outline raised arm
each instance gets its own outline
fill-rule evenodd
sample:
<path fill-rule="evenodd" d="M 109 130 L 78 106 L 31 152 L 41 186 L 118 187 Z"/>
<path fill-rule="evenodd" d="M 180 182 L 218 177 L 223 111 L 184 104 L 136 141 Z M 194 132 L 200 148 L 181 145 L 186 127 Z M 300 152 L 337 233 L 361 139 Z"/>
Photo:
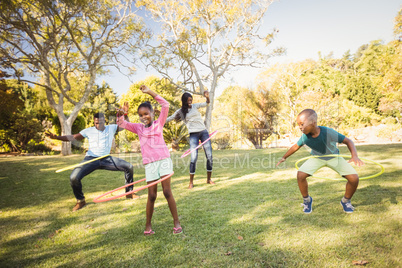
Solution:
<path fill-rule="evenodd" d="M 129 103 L 125 101 L 123 107 L 116 109 L 117 114 L 117 118 L 122 117 L 122 119 L 124 118 L 125 121 L 129 122 L 128 114 L 129 108 Z M 124 128 L 118 125 L 117 132 L 123 131 L 124 129 Z M 121 116 L 125 116 L 123 117 Z"/>
<path fill-rule="evenodd" d="M 154 92 L 144 85 L 142 85 L 141 87 L 140 85 L 140 90 L 144 93 L 151 95 L 161 106 L 161 112 L 159 116 L 158 121 L 162 123 L 162 126 L 166 121 L 167 117 L 169 108 L 169 102 L 165 100 L 165 99 Z"/>
<path fill-rule="evenodd" d="M 180 109 L 179 109 L 175 111 L 171 116 L 167 117 L 166 122 L 167 123 L 168 123 L 173 120 L 175 120 L 177 115 L 180 111 Z"/>
<path fill-rule="evenodd" d="M 293 145 L 285 154 L 280 160 L 277 164 L 276 166 L 278 166 L 283 162 L 290 156 L 294 153 L 301 148 L 301 145 L 300 147 L 297 143 Z"/>

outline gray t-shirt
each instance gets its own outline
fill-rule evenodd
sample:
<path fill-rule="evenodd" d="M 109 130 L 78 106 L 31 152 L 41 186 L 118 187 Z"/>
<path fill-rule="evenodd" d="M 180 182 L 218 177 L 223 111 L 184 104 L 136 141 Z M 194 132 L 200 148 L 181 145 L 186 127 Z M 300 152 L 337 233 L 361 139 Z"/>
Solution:
<path fill-rule="evenodd" d="M 192 108 L 189 108 L 187 115 L 186 113 L 186 117 L 183 121 L 187 127 L 189 133 L 199 132 L 204 130 L 207 128 L 206 127 L 200 113 L 199 113 L 198 109 L 202 107 L 206 107 L 208 105 L 205 101 L 205 103 L 196 103 L 192 104 Z M 180 113 L 181 109 L 177 110 L 176 110 L 174 114 L 167 118 L 166 122 L 170 122 L 170 121 L 174 120 L 177 114 Z"/>

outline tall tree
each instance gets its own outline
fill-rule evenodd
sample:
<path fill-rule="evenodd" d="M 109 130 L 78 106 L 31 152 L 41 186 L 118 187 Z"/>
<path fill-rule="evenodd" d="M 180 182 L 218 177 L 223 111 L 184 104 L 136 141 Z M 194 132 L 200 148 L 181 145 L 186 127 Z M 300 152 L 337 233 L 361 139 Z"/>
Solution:
<path fill-rule="evenodd" d="M 291 133 L 296 136 L 298 133 L 295 127 L 297 123 L 295 123 L 297 115 L 301 110 L 303 100 L 302 95 L 303 92 L 310 89 L 310 85 L 314 82 L 310 79 L 312 74 L 319 64 L 312 60 L 304 60 L 306 61 L 286 64 L 275 65 L 260 74 L 258 78 L 259 83 L 269 85 L 277 91 L 280 92 L 280 107 L 277 120 L 281 127 L 280 132 Z"/>
<path fill-rule="evenodd" d="M 145 7 L 153 16 L 154 20 L 161 25 L 161 31 L 152 42 L 148 44 L 143 53 L 143 58 L 147 65 L 154 68 L 180 90 L 201 95 L 209 89 L 211 102 L 206 111 L 206 127 L 210 127 L 216 87 L 220 78 L 233 68 L 244 66 L 260 67 L 266 64 L 269 57 L 283 51 L 279 49 L 270 52 L 265 48 L 272 42 L 276 29 L 261 31 L 263 35 L 259 35 L 262 19 L 273 0 L 252 0 L 248 1 L 228 0 L 184 0 L 180 1 L 172 0 L 139 0 L 136 5 Z"/>
<path fill-rule="evenodd" d="M 47 0 L 28 1 L 24 0 L 2 0 L 0 6 L 0 69 L 14 70 L 14 75 L 21 80 L 41 86 L 45 89 L 48 102 L 58 115 L 62 128 L 62 135 L 70 135 L 73 123 L 94 87 L 96 76 L 121 59 L 125 47 L 128 43 L 135 49 L 143 36 L 142 27 L 138 17 L 132 10 L 133 1 L 105 0 L 96 1 L 66 0 L 53 1 Z M 70 82 L 72 78 L 79 79 L 83 77 L 87 78 L 85 85 L 77 90 L 73 90 Z M 71 142 L 63 142 L 62 149 L 62 155 L 71 154 Z M 74 107 L 69 115 L 64 114 L 65 104 L 67 102 L 71 103 Z M 22 71 L 28 71 L 31 76 L 23 76 Z"/>

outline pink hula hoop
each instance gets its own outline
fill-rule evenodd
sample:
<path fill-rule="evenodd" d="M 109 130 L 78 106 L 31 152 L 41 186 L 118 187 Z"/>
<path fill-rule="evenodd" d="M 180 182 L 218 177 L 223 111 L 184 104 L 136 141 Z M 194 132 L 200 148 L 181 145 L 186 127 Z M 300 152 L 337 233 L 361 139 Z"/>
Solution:
<path fill-rule="evenodd" d="M 145 178 L 134 182 L 117 188 L 103 194 L 97 197 L 93 200 L 96 203 L 98 203 L 113 200 L 133 193 L 138 192 L 145 189 L 150 187 L 169 178 L 175 173 L 173 172 L 165 177 L 149 184 L 139 187 L 136 189 L 131 190 L 133 191 L 126 192 L 122 194 L 117 195 L 102 199 L 101 198 L 116 191 L 127 187 L 144 181 L 147 179 Z"/>
<path fill-rule="evenodd" d="M 214 136 L 216 135 L 218 131 L 216 131 L 212 132 L 209 136 L 209 138 L 205 140 L 205 141 L 201 143 L 196 147 L 192 150 L 190 149 L 185 152 L 185 153 L 180 157 L 183 158 L 187 156 L 199 148 L 207 142 Z"/>

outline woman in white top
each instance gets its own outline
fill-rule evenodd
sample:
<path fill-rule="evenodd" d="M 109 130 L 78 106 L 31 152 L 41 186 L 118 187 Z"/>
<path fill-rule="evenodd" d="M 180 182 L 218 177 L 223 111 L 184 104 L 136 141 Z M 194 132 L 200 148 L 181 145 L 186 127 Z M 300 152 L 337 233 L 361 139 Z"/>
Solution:
<path fill-rule="evenodd" d="M 206 107 L 210 102 L 209 96 L 209 92 L 205 90 L 204 95 L 207 101 L 204 103 L 192 103 L 193 99 L 191 94 L 187 93 L 183 94 L 181 99 L 182 101 L 182 105 L 181 109 L 176 110 L 174 114 L 167 118 L 166 123 L 167 123 L 173 120 L 179 121 L 183 121 L 187 127 L 190 135 L 190 150 L 192 150 L 199 145 L 199 141 L 203 142 L 209 138 L 209 134 L 200 113 L 199 113 L 198 109 L 202 107 Z M 215 184 L 211 179 L 213 162 L 212 153 L 211 141 L 210 140 L 203 145 L 204 150 L 207 160 L 207 184 Z M 194 150 L 191 154 L 190 171 L 190 183 L 188 188 L 191 189 L 193 188 L 193 182 L 198 154 L 198 150 Z"/>

